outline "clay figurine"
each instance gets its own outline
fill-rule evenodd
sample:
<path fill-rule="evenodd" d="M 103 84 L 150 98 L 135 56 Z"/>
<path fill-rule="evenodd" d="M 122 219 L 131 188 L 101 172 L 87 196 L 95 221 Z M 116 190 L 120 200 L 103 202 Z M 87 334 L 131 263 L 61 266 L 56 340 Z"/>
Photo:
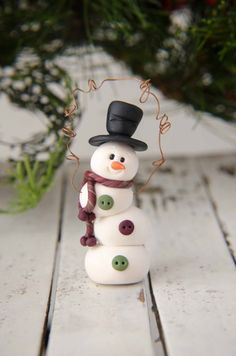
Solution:
<path fill-rule="evenodd" d="M 144 114 L 140 108 L 129 103 L 118 101 L 113 101 L 108 108 L 107 121 L 107 127 L 108 135 L 101 135 L 90 138 L 89 143 L 94 146 L 98 146 L 91 158 L 91 171 L 86 171 L 79 198 L 79 219 L 86 221 L 87 229 L 85 236 L 81 237 L 81 245 L 89 247 L 85 259 L 85 268 L 90 279 L 97 283 L 104 284 L 125 284 L 136 283 L 144 279 L 149 269 L 149 257 L 144 245 L 149 235 L 150 224 L 144 212 L 133 204 L 133 180 L 139 168 L 139 164 L 136 151 L 143 151 L 147 149 L 146 143 L 131 137 L 134 133 Z"/>

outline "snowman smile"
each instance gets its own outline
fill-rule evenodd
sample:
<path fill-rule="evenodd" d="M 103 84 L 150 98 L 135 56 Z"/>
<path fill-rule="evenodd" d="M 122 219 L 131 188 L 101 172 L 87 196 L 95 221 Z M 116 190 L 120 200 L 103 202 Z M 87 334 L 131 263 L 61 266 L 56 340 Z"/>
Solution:
<path fill-rule="evenodd" d="M 120 162 L 116 161 L 113 161 L 111 164 L 111 166 L 112 170 L 119 171 L 124 170 L 126 168 L 125 165 Z"/>

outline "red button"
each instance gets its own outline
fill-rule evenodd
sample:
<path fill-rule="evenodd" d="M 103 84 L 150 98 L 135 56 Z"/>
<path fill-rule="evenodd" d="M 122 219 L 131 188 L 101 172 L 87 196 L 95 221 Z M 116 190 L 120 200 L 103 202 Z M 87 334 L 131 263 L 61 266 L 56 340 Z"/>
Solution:
<path fill-rule="evenodd" d="M 132 234 L 132 233 L 134 230 L 134 225 L 132 221 L 128 220 L 123 220 L 119 225 L 119 231 L 124 235 L 128 235 Z"/>

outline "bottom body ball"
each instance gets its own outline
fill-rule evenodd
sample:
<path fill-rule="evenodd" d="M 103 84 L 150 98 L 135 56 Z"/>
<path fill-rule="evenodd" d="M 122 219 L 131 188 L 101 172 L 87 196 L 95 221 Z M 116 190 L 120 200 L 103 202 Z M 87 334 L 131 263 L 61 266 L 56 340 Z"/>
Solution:
<path fill-rule="evenodd" d="M 148 254 L 144 246 L 97 246 L 89 249 L 87 252 L 85 260 L 85 268 L 90 279 L 99 284 L 130 284 L 139 282 L 143 280 L 147 274 L 150 266 Z"/>

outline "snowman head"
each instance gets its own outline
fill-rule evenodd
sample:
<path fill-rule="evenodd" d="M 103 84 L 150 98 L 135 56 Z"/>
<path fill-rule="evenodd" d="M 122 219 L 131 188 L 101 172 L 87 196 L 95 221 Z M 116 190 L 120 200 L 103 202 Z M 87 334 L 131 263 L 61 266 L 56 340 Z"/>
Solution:
<path fill-rule="evenodd" d="M 122 143 L 112 142 L 108 142 L 99 146 L 92 155 L 90 165 L 93 172 L 105 178 L 115 180 L 122 180 L 127 181 L 133 179 L 137 172 L 139 164 L 137 155 L 135 151 L 128 145 Z"/>

